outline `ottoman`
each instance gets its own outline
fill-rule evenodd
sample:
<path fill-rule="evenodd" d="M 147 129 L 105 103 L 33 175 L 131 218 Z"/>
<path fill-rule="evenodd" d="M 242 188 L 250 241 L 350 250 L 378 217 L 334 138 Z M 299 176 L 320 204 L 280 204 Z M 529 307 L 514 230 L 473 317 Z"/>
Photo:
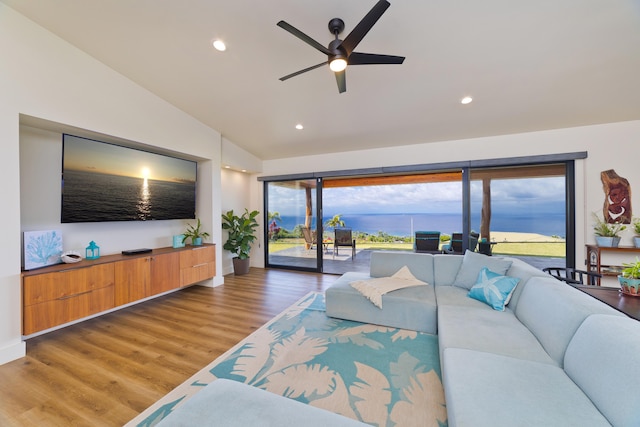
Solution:
<path fill-rule="evenodd" d="M 437 334 L 437 306 L 435 292 L 433 285 L 411 287 L 390 292 L 382 296 L 382 309 L 380 309 L 349 284 L 353 281 L 370 279 L 367 273 L 348 272 L 341 276 L 325 293 L 326 305 L 326 314 L 331 317 L 361 322 L 424 332 L 431 334 Z"/>

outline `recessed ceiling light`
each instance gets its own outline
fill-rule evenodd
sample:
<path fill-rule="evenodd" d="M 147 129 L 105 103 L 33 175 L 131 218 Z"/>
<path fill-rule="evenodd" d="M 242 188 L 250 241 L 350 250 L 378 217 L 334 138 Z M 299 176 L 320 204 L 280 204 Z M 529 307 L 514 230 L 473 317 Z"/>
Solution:
<path fill-rule="evenodd" d="M 221 40 L 214 40 L 213 43 L 214 48 L 219 51 L 224 51 L 226 50 L 226 46 L 224 42 Z"/>
<path fill-rule="evenodd" d="M 245 173 L 248 171 L 245 169 L 240 170 L 244 173 Z"/>
<path fill-rule="evenodd" d="M 305 127 L 301 124 L 296 124 L 295 128 L 299 130 L 305 129 L 303 128 Z"/>
<path fill-rule="evenodd" d="M 473 100 L 473 98 L 469 96 L 465 96 L 465 97 L 461 99 L 461 103 L 466 105 L 467 104 L 471 103 Z"/>
<path fill-rule="evenodd" d="M 225 166 L 226 169 L 230 169 L 230 166 L 228 165 Z"/>

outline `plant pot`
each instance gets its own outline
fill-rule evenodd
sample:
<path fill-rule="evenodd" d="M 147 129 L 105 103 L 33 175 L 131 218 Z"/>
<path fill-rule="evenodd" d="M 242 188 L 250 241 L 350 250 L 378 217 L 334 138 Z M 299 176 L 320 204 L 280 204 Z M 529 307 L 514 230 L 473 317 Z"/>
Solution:
<path fill-rule="evenodd" d="M 244 259 L 236 258 L 238 257 L 232 259 L 233 262 L 234 272 L 235 275 L 243 275 L 248 273 L 249 272 L 250 264 L 250 259 L 248 258 Z"/>
<path fill-rule="evenodd" d="M 620 237 L 612 237 L 596 236 L 596 240 L 597 246 L 602 247 L 618 247 L 620 241 Z"/>
<path fill-rule="evenodd" d="M 200 237 L 196 238 L 192 238 L 192 245 L 195 246 L 201 246 L 202 244 L 202 238 Z"/>
<path fill-rule="evenodd" d="M 634 296 L 640 296 L 640 279 L 627 278 L 620 275 L 617 277 L 621 287 L 621 292 L 627 295 Z"/>
<path fill-rule="evenodd" d="M 633 240 L 634 240 L 634 244 L 636 248 L 640 248 L 640 236 L 635 236 Z"/>

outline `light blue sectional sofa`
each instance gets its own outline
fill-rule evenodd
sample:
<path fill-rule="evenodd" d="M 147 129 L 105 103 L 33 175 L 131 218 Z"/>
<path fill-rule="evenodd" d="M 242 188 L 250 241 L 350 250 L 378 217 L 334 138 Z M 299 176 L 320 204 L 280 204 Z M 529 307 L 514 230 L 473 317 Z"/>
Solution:
<path fill-rule="evenodd" d="M 518 259 L 491 257 L 469 252 L 464 255 L 442 255 L 383 252 L 374 252 L 371 257 L 370 273 L 345 273 L 326 292 L 326 309 L 329 316 L 438 334 L 449 426 L 497 427 L 528 426 L 640 426 L 640 323 Z M 479 272 L 483 267 L 519 281 L 503 312 L 468 296 L 469 290 L 476 282 Z M 415 277 L 430 284 L 390 292 L 382 297 L 382 310 L 349 285 L 354 281 L 391 276 L 406 265 Z"/>
<path fill-rule="evenodd" d="M 368 425 L 358 421 L 284 397 L 266 391 L 253 386 L 227 379 L 217 379 L 205 387 L 180 407 L 158 423 L 156 427 L 186 427 L 205 426 L 228 427 L 281 427 L 285 426 L 324 427 L 364 427 Z"/>

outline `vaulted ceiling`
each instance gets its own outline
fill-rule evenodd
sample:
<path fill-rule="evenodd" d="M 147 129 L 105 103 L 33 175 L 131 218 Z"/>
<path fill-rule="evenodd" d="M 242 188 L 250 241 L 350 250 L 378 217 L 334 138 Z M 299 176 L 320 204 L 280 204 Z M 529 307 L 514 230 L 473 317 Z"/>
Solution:
<path fill-rule="evenodd" d="M 334 16 L 345 20 L 345 37 L 377 1 L 373 0 L 274 0 L 268 1 L 176 0 L 0 0 L 40 25 L 214 129 L 239 146 L 264 159 L 469 138 L 640 119 L 640 0 L 564 0 L 529 2 L 508 0 L 462 1 L 427 0 L 390 0 L 391 6 L 361 42 L 356 51 L 406 56 L 404 65 L 348 66 L 346 74 L 347 91 L 339 95 L 333 73 L 325 66 L 282 82 L 280 77 L 326 60 L 324 55 L 275 25 L 282 19 L 326 46 L 333 38 L 326 25 Z M 226 52 L 215 51 L 210 42 L 220 38 L 228 44 Z M 463 96 L 472 96 L 474 101 L 466 106 L 459 103 Z M 305 129 L 294 129 L 299 122 Z"/>

